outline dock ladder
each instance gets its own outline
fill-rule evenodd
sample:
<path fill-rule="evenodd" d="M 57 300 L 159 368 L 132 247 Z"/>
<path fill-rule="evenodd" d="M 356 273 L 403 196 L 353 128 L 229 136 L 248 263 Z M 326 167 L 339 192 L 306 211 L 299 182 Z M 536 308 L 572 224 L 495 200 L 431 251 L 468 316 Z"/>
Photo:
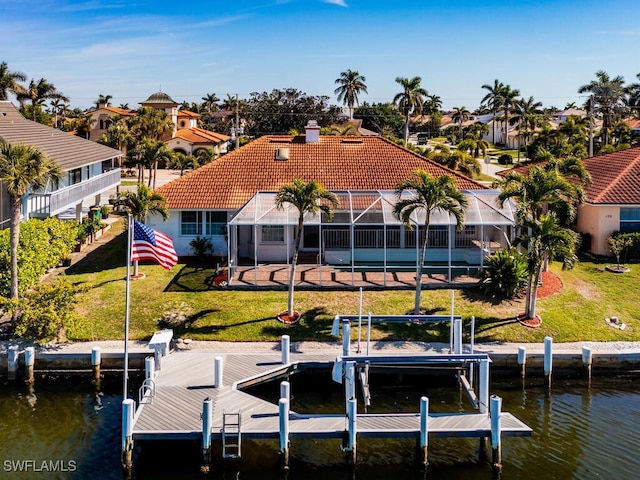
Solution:
<path fill-rule="evenodd" d="M 241 457 L 241 411 L 234 413 L 228 413 L 224 410 L 223 415 L 222 440 L 222 454 L 223 458 L 237 459 Z"/>

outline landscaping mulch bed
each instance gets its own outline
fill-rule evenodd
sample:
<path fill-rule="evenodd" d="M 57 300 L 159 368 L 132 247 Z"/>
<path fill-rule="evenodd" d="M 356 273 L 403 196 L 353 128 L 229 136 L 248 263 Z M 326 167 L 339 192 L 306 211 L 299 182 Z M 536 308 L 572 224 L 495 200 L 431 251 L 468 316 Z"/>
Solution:
<path fill-rule="evenodd" d="M 562 291 L 563 285 L 559 277 L 555 274 L 551 272 L 542 272 L 542 284 L 538 286 L 536 298 L 542 298 L 547 297 Z M 542 321 L 539 315 L 534 318 L 526 318 L 524 313 L 520 313 L 517 317 L 518 322 L 525 326 L 532 328 L 537 328 L 541 325 Z"/>

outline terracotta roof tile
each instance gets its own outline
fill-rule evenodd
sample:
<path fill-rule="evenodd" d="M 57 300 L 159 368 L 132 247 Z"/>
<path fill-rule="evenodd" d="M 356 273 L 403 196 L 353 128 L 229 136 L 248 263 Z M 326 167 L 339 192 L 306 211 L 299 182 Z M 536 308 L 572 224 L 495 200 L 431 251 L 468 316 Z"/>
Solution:
<path fill-rule="evenodd" d="M 317 180 L 330 190 L 386 190 L 393 189 L 416 169 L 423 169 L 435 176 L 446 174 L 453 176 L 459 188 L 471 190 L 487 189 L 483 185 L 422 157 L 381 137 L 357 137 L 358 141 L 354 142 L 352 137 L 345 142 L 345 137 L 331 136 L 320 136 L 320 143 L 305 143 L 304 137 L 280 136 L 265 136 L 161 187 L 157 191 L 166 197 L 170 209 L 239 209 L 258 191 L 276 191 L 297 177 L 305 181 Z M 288 160 L 276 160 L 277 148 L 288 148 Z"/>
<path fill-rule="evenodd" d="M 586 196 L 586 203 L 593 204 L 620 204 L 627 205 L 632 204 L 636 205 L 640 204 L 640 146 L 596 156 L 584 160 L 585 166 L 592 178 L 592 183 L 584 188 Z M 542 162 L 533 162 L 511 169 L 525 174 L 531 166 Z M 498 173 L 505 174 L 510 170 L 505 170 Z"/>
<path fill-rule="evenodd" d="M 228 141 L 231 138 L 222 134 L 198 128 L 191 128 L 189 129 L 182 129 L 177 131 L 175 137 L 180 138 L 192 143 L 219 143 Z"/>

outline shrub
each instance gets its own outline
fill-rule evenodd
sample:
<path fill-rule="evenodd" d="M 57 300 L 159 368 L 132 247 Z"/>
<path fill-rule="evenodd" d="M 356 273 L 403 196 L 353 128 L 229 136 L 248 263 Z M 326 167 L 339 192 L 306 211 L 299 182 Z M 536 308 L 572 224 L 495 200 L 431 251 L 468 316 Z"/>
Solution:
<path fill-rule="evenodd" d="M 212 250 L 213 246 L 210 240 L 204 237 L 200 237 L 198 236 L 189 243 L 194 253 L 198 257 L 203 257 L 209 254 Z"/>
<path fill-rule="evenodd" d="M 511 155 L 507 154 L 503 154 L 498 157 L 498 164 L 503 165 L 512 165 L 513 163 L 513 158 Z"/>
<path fill-rule="evenodd" d="M 526 286 L 528 275 L 526 258 L 514 249 L 503 249 L 495 252 L 495 254 L 487 258 L 486 265 L 487 266 L 483 273 L 482 285 L 485 293 L 494 296 L 502 296 L 506 298 L 513 298 L 522 292 Z"/>

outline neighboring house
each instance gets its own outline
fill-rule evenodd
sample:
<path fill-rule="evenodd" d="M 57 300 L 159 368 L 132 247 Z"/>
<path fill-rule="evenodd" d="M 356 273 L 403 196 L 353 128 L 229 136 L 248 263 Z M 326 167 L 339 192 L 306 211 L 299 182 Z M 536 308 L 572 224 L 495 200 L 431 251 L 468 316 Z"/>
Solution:
<path fill-rule="evenodd" d="M 587 116 L 587 112 L 585 110 L 573 108 L 569 108 L 562 111 L 551 114 L 551 120 L 557 124 L 559 124 L 565 121 L 572 116 L 583 118 Z"/>
<path fill-rule="evenodd" d="M 212 148 L 218 155 L 227 153 L 227 149 L 230 137 L 225 135 L 195 127 L 177 130 L 175 136 L 166 142 L 168 149 L 190 155 L 195 155 L 199 150 L 203 149 Z"/>
<path fill-rule="evenodd" d="M 634 147 L 629 149 L 591 157 L 584 160 L 586 168 L 592 177 L 592 184 L 585 187 L 586 201 L 578 210 L 577 231 L 591 235 L 591 252 L 598 255 L 611 255 L 607 239 L 614 231 L 633 232 L 640 232 L 640 147 Z"/>
<path fill-rule="evenodd" d="M 378 136 L 353 137 L 319 136 L 319 127 L 310 123 L 304 136 L 264 136 L 200 168 L 157 189 L 167 200 L 170 216 L 166 224 L 151 216 L 148 220 L 149 224 L 172 236 L 178 255 L 192 255 L 189 243 L 198 236 L 212 240 L 216 254 L 227 256 L 231 272 L 241 263 L 258 266 L 264 263 L 289 263 L 293 254 L 298 213 L 291 207 L 279 212 L 274 206 L 275 191 L 297 178 L 307 181 L 316 180 L 338 195 L 340 203 L 331 222 L 319 217 L 307 217 L 301 240 L 301 256 L 314 264 L 321 263 L 353 268 L 415 268 L 424 231 L 424 214 L 414 218 L 415 228 L 411 231 L 392 215 L 392 210 L 397 200 L 393 190 L 416 169 L 423 169 L 435 176 L 450 174 L 469 199 L 465 228 L 455 233 L 455 220 L 441 214 L 434 215 L 429 235 L 427 266 L 443 268 L 482 268 L 486 252 L 506 244 L 511 237 L 514 220 L 512 205 L 508 202 L 503 209 L 496 206 L 497 192 Z"/>
<path fill-rule="evenodd" d="M 631 232 L 640 232 L 640 163 L 640 147 L 635 147 L 624 150 L 600 155 L 582 160 L 592 179 L 592 183 L 584 188 L 586 200 L 578 209 L 575 230 L 581 233 L 590 235 L 590 246 L 584 245 L 592 254 L 607 256 L 611 254 L 607 239 L 616 231 Z M 531 162 L 510 170 L 504 170 L 497 174 L 502 174 L 512 171 L 518 171 L 525 175 L 531 166 L 543 162 Z"/>
<path fill-rule="evenodd" d="M 117 116 L 124 117 L 133 116 L 135 115 L 135 111 L 128 109 L 124 109 L 116 107 L 112 107 L 105 104 L 100 104 L 96 109 L 91 111 L 92 121 L 90 133 L 90 140 L 97 142 L 100 137 L 109 127 L 113 122 L 113 118 Z"/>
<path fill-rule="evenodd" d="M 0 139 L 10 142 L 32 145 L 40 149 L 61 167 L 64 173 L 63 180 L 57 185 L 49 185 L 45 191 L 29 192 L 23 203 L 22 215 L 25 220 L 32 217 L 50 217 L 69 213 L 80 222 L 82 218 L 82 205 L 85 200 L 97 204 L 101 204 L 101 194 L 111 189 L 115 189 L 120 183 L 120 169 L 114 167 L 122 153 L 117 150 L 26 119 L 21 115 L 16 107 L 9 101 L 0 101 Z M 0 197 L 0 210 L 2 225 L 7 227 L 8 211 L 8 197 L 4 185 Z"/>

